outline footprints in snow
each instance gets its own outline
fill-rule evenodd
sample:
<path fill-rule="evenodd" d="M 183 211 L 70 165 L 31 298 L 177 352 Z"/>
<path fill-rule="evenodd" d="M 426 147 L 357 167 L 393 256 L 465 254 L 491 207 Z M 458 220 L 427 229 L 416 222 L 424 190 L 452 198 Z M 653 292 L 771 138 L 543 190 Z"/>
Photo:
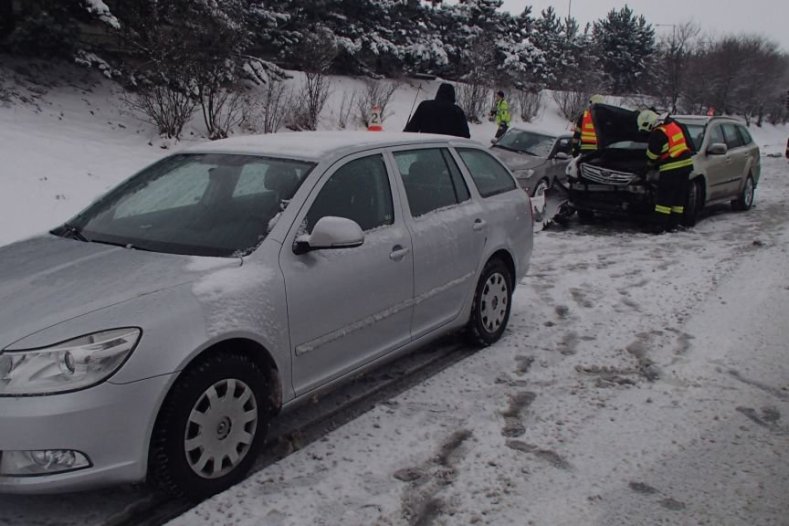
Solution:
<path fill-rule="evenodd" d="M 417 526 L 431 524 L 436 517 L 446 512 L 447 505 L 445 501 L 437 496 L 442 489 L 452 484 L 457 476 L 456 466 L 463 454 L 462 445 L 472 437 L 472 431 L 463 428 L 449 436 L 441 445 L 436 455 L 420 466 L 402 469 L 394 473 L 394 478 L 410 484 L 405 490 L 401 500 L 401 508 L 403 517 L 410 526 Z"/>
<path fill-rule="evenodd" d="M 643 482 L 629 482 L 629 488 L 634 492 L 644 496 L 661 495 L 663 494 L 657 489 Z M 680 511 L 686 509 L 686 504 L 671 497 L 667 496 L 658 501 L 659 505 L 671 511 Z"/>

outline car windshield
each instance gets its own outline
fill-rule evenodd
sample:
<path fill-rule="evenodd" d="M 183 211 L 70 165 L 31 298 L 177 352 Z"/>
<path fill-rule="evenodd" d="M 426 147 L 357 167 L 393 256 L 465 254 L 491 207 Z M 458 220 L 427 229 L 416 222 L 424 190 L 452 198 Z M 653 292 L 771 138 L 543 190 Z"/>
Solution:
<path fill-rule="evenodd" d="M 132 177 L 97 201 L 66 224 L 51 233 L 86 241 L 111 244 L 158 252 L 205 256 L 226 257 L 246 254 L 255 249 L 267 234 L 269 222 L 285 207 L 314 164 L 301 161 L 234 154 L 179 154 L 165 158 Z"/>
<path fill-rule="evenodd" d="M 556 138 L 551 136 L 515 129 L 510 129 L 497 141 L 496 146 L 515 151 L 521 152 L 540 157 L 548 157 L 552 151 Z"/>

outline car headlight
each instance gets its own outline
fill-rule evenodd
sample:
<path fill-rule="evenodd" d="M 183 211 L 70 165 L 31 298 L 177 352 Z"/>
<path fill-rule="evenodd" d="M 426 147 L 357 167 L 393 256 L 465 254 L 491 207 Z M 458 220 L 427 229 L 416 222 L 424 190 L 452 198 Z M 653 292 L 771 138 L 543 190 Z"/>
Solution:
<path fill-rule="evenodd" d="M 122 328 L 93 333 L 40 349 L 4 351 L 0 355 L 0 396 L 45 395 L 83 389 L 102 382 L 117 370 L 136 346 L 142 332 L 139 328 Z"/>

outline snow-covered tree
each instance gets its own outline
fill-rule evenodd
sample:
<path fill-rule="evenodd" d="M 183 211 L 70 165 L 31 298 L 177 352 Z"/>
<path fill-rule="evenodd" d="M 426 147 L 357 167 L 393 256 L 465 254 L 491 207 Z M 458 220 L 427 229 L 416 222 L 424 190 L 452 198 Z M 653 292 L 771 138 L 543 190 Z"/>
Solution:
<path fill-rule="evenodd" d="M 643 16 L 636 16 L 631 8 L 625 6 L 619 10 L 613 9 L 603 18 L 593 23 L 593 41 L 597 51 L 599 62 L 612 92 L 616 94 L 631 93 L 637 91 L 648 70 L 651 62 L 655 57 L 655 36 L 653 28 Z"/>

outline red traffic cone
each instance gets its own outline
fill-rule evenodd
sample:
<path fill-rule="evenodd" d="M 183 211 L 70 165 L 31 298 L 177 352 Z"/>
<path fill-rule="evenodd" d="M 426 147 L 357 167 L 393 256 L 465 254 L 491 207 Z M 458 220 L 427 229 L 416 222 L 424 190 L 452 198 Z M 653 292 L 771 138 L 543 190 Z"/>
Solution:
<path fill-rule="evenodd" d="M 381 116 L 381 107 L 376 104 L 372 108 L 370 121 L 368 127 L 368 131 L 383 131 Z"/>

